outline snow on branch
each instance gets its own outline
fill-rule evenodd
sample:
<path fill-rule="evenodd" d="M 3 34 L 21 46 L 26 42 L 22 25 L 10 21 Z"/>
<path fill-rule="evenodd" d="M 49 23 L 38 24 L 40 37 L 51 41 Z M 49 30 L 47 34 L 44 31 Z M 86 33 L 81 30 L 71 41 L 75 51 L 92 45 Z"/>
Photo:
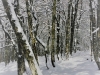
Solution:
<path fill-rule="evenodd" d="M 7 32 L 3 25 L 1 19 L 0 21 L 1 26 L 2 24 L 2 28 L 6 36 L 8 36 L 8 40 L 9 38 L 14 46 L 15 44 L 15 42 L 11 37 L 8 32 L 8 30 Z"/>
<path fill-rule="evenodd" d="M 93 31 L 92 34 L 97 32 L 99 29 L 99 27 Z"/>
<path fill-rule="evenodd" d="M 40 37 L 36 36 L 36 39 L 45 49 L 47 45 L 40 39 L 38 38 Z"/>

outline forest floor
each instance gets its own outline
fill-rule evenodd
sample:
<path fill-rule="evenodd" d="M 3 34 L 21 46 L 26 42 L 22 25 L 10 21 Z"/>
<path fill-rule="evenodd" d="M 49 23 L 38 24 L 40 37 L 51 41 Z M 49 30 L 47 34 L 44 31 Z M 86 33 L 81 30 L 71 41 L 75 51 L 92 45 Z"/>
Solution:
<path fill-rule="evenodd" d="M 47 68 L 45 66 L 45 59 L 42 58 L 44 57 L 41 57 L 39 58 L 40 62 L 40 68 L 42 71 L 43 75 L 100 75 L 100 71 L 99 71 L 97 66 L 94 60 L 93 55 L 91 58 L 91 52 L 89 51 L 78 51 L 78 52 L 73 54 L 73 55 L 69 57 L 70 58 L 66 60 L 65 58 L 61 59 L 61 57 L 59 61 L 57 59 L 56 62 L 56 66 L 54 69 L 52 66 L 50 62 L 50 60 L 48 64 L 49 70 L 47 70 Z M 92 57 L 92 62 L 91 60 Z"/>
<path fill-rule="evenodd" d="M 55 66 L 57 67 L 53 68 L 50 62 L 50 56 L 48 60 L 48 67 L 49 67 L 48 71 L 45 65 L 45 58 L 44 56 L 40 57 L 39 58 L 39 63 L 40 61 L 39 65 L 41 66 L 39 66 L 43 74 L 44 75 L 100 75 L 100 71 L 99 71 L 95 62 L 92 56 L 93 61 L 91 61 L 91 52 L 89 51 L 78 51 L 78 52 L 73 54 L 73 55 L 68 58 L 70 59 L 60 58 L 58 62 L 57 58 L 55 64 L 57 65 Z M 2 62 L 1 64 L 0 62 L 0 75 L 17 75 L 17 63 L 15 62 L 10 62 L 9 64 L 5 66 L 6 65 Z"/>

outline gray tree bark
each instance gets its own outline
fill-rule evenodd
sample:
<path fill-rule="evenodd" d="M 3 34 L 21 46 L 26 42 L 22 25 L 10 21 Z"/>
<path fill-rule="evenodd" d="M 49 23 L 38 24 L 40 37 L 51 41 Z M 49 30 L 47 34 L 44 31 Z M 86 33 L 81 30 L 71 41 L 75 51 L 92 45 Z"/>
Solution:
<path fill-rule="evenodd" d="M 32 73 L 32 75 L 42 75 L 42 73 L 40 72 L 35 59 L 34 54 L 32 52 L 32 50 L 30 46 L 24 33 L 20 23 L 19 22 L 17 18 L 15 13 L 14 12 L 13 13 L 14 9 L 11 9 L 11 4 L 10 6 L 7 0 L 2 0 L 4 7 L 6 13 L 9 20 L 16 35 L 17 40 L 20 41 L 20 45 L 22 48 L 25 59 L 27 60 Z M 21 31 L 20 32 L 17 30 L 21 29 Z M 32 56 L 31 54 L 30 56 L 30 52 L 33 54 Z M 14 19 L 13 21 L 13 16 L 15 16 Z M 37 71 L 37 69 L 38 69 L 38 70 Z"/>
<path fill-rule="evenodd" d="M 91 44 L 92 42 L 91 48 L 93 52 L 95 61 L 96 61 L 98 67 L 100 70 L 100 66 L 99 53 L 98 55 L 99 51 L 100 44 L 98 43 L 100 43 L 99 39 L 100 39 L 99 35 L 100 33 L 100 29 L 98 33 L 99 34 L 94 33 L 91 35 L 92 39 L 91 40 Z M 97 14 L 98 20 L 97 18 L 97 24 L 96 26 L 96 21 L 95 14 L 93 12 L 96 10 L 93 10 L 92 4 L 93 0 L 90 0 L 90 13 L 91 11 L 90 18 L 91 27 L 92 33 L 96 28 L 97 30 L 97 25 L 99 28 L 99 24 L 98 23 L 100 23 L 99 21 L 100 15 L 99 17 L 99 13 Z M 98 9 L 97 12 L 99 12 L 100 12 Z M 98 35 L 98 36 L 97 37 L 97 35 Z"/>
<path fill-rule="evenodd" d="M 98 0 L 98 4 L 97 8 L 98 6 L 97 11 L 97 26 L 99 29 L 98 33 L 97 34 L 97 41 L 98 45 L 97 43 L 98 48 L 97 46 L 97 52 L 96 52 L 98 56 L 97 63 L 99 69 L 100 71 L 100 59 L 99 61 L 100 57 L 100 0 Z"/>
<path fill-rule="evenodd" d="M 24 59 L 23 50 L 21 49 L 23 49 L 19 40 L 20 39 L 17 39 L 18 45 L 18 49 L 17 58 L 18 70 L 18 75 L 23 75 L 24 71 L 26 70 L 25 67 L 25 63 Z M 16 9 L 14 9 L 17 16 L 21 15 L 20 14 L 19 9 L 19 0 L 14 0 L 14 5 L 15 3 L 14 8 Z M 19 17 L 19 21 L 21 25 L 22 23 L 22 22 Z"/>
<path fill-rule="evenodd" d="M 54 65 L 55 59 L 55 25 L 56 21 L 55 23 L 56 19 L 56 0 L 53 0 L 52 15 L 52 29 L 51 33 L 52 37 L 51 35 L 52 40 L 51 47 L 51 62 L 53 67 L 55 67 L 55 63 Z"/>

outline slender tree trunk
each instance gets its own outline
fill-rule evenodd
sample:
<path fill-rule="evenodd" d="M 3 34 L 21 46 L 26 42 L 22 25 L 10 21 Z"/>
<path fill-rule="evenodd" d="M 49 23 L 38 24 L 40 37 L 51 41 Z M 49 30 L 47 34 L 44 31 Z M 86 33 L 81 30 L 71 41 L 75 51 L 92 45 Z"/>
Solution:
<path fill-rule="evenodd" d="M 26 0 L 26 6 L 28 18 L 28 22 L 29 30 L 29 35 L 31 39 L 30 39 L 32 42 L 32 49 L 34 54 L 38 64 L 38 59 L 36 47 L 36 42 L 35 35 L 32 33 L 34 33 L 32 27 L 33 29 L 33 24 L 32 19 L 33 21 L 32 16 L 32 14 L 30 8 L 31 10 L 28 0 Z M 30 4 L 32 5 L 33 2 L 31 0 Z M 30 41 L 29 40 L 29 42 L 30 42 Z"/>
<path fill-rule="evenodd" d="M 23 74 L 25 71 L 25 65 L 24 56 L 22 52 L 23 51 L 21 45 L 19 44 L 21 44 L 19 40 L 18 41 L 18 50 L 19 50 L 18 54 L 18 58 L 17 62 L 18 66 L 18 75 L 23 75 Z"/>
<path fill-rule="evenodd" d="M 61 57 L 62 59 L 63 51 L 63 35 L 62 37 L 63 34 L 61 32 L 61 45 L 60 46 L 61 50 L 60 54 L 61 52 Z"/>
<path fill-rule="evenodd" d="M 59 33 L 60 29 L 60 0 L 57 0 L 58 7 L 57 20 L 57 51 L 56 49 L 57 53 L 57 57 L 59 61 L 58 53 L 59 55 L 60 49 L 60 44 L 59 46 L 60 42 L 59 43 L 60 35 L 60 31 Z"/>
<path fill-rule="evenodd" d="M 19 40 L 20 39 L 17 39 L 18 45 L 18 51 L 17 55 L 18 59 L 17 61 L 18 65 L 18 75 L 23 75 L 23 74 L 25 70 L 25 63 L 23 54 L 23 50 L 21 49 L 23 49 L 20 44 L 21 44 Z M 19 0 L 15 0 L 14 3 L 15 4 L 14 7 L 16 9 L 14 9 L 17 16 L 19 16 L 20 15 L 19 10 Z M 19 17 L 20 23 L 21 25 L 22 23 L 22 22 Z"/>
<path fill-rule="evenodd" d="M 72 54 L 73 47 L 73 43 L 74 39 L 73 41 L 74 37 L 74 32 L 76 20 L 77 17 L 78 5 L 79 0 L 76 0 L 75 3 L 76 3 L 74 8 L 72 5 L 71 18 L 71 34 L 70 47 L 70 54 Z"/>
<path fill-rule="evenodd" d="M 100 57 L 100 0 L 97 0 L 98 2 L 97 15 L 97 26 L 99 29 L 99 30 L 97 34 L 98 39 L 97 37 L 97 44 L 98 42 L 97 46 L 98 45 L 97 49 L 98 53 L 97 51 L 98 55 L 98 59 L 97 64 L 100 71 L 100 59 L 99 61 Z"/>
<path fill-rule="evenodd" d="M 66 21 L 66 58 L 70 57 L 69 56 L 70 48 L 70 35 L 71 31 L 70 33 L 71 26 L 70 28 L 71 23 L 70 25 L 71 16 L 71 12 L 72 0 L 70 0 L 68 6 L 68 16 L 66 17 L 68 17 Z"/>
<path fill-rule="evenodd" d="M 54 65 L 55 59 L 55 26 L 56 14 L 56 0 L 53 0 L 52 15 L 52 33 L 51 31 L 52 36 L 51 39 L 52 37 L 51 50 L 51 62 L 53 67 L 55 67 L 55 63 Z"/>
<path fill-rule="evenodd" d="M 100 69 L 100 64 L 98 50 L 99 52 L 98 46 L 99 48 L 99 37 L 95 36 L 98 34 L 95 33 L 93 33 L 91 37 L 92 37 L 92 45 L 94 57 L 95 60 L 99 69 Z M 91 12 L 90 16 L 90 20 L 92 24 L 92 33 L 96 28 L 97 30 L 97 25 L 99 28 L 98 23 L 98 21 L 100 17 L 98 15 L 97 24 L 96 26 L 96 20 L 94 12 L 93 14 L 94 11 L 92 7 L 92 2 L 93 0 L 92 1 L 90 0 L 90 12 Z M 98 33 L 99 36 L 99 31 Z M 99 14 L 99 13 L 98 12 L 98 14 Z M 97 43 L 97 41 L 98 41 L 98 42 Z"/>

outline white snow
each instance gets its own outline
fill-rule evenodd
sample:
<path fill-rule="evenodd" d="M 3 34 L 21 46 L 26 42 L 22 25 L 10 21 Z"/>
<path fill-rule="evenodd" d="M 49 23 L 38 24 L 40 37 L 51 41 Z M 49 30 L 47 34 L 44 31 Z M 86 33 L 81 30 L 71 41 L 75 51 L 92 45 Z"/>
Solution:
<path fill-rule="evenodd" d="M 0 75 L 18 75 L 18 74 L 17 70 L 18 72 L 17 67 L 17 62 L 15 61 L 13 62 L 11 62 L 5 66 L 5 63 L 3 62 L 0 63 Z M 25 61 L 26 72 L 22 74 L 25 75 L 31 75 L 31 70 L 30 72 L 29 66 L 26 60 Z"/>
<path fill-rule="evenodd" d="M 65 59 L 63 56 L 63 60 L 61 57 L 59 61 L 57 59 L 56 62 L 56 66 L 57 67 L 53 68 L 50 61 L 50 56 L 48 60 L 49 61 L 48 64 L 49 69 L 48 71 L 45 65 L 45 60 L 44 56 L 39 57 L 39 61 L 41 72 L 42 70 L 43 75 L 100 75 L 100 71 L 99 71 L 97 66 L 94 60 L 92 62 L 91 60 L 90 51 L 78 51 L 78 52 L 73 54 L 73 56 L 70 56 L 69 59 Z M 4 63 L 0 63 L 0 75 L 17 75 L 17 63 L 15 62 L 12 63 L 11 61 L 6 67 Z M 26 63 L 27 68 L 28 67 L 28 63 Z M 27 73 L 24 73 L 24 75 L 27 75 Z M 92 58 L 93 60 L 93 55 Z M 28 69 L 27 71 L 29 71 Z"/>
<path fill-rule="evenodd" d="M 62 60 L 60 57 L 60 61 L 56 60 L 56 66 L 57 67 L 53 68 L 50 62 L 50 59 L 48 63 L 49 70 L 46 69 L 45 62 L 44 63 L 45 59 L 44 57 L 39 57 L 40 64 L 40 68 L 43 74 L 44 75 L 100 75 L 100 71 L 98 69 L 96 64 L 94 60 L 92 62 L 91 59 L 90 52 L 79 51 L 79 53 L 78 51 L 75 55 L 74 53 L 72 57 L 71 55 L 70 58 L 68 60 L 64 59 Z M 93 60 L 93 57 L 92 58 Z"/>
<path fill-rule="evenodd" d="M 99 27 L 93 31 L 92 34 L 97 32 L 99 29 Z"/>
<path fill-rule="evenodd" d="M 0 75 L 17 75 L 17 63 L 15 62 L 11 62 L 5 66 L 5 63 L 3 62 L 1 63 L 0 64 Z"/>
<path fill-rule="evenodd" d="M 46 44 L 40 39 L 39 39 L 38 35 L 36 38 L 45 48 L 46 46 Z"/>

